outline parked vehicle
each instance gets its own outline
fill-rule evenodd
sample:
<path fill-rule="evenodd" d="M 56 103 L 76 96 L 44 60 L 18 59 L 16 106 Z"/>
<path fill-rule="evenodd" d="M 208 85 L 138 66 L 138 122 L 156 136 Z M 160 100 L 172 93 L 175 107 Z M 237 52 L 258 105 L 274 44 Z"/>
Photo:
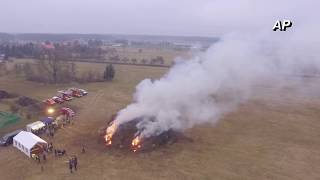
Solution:
<path fill-rule="evenodd" d="M 58 91 L 58 95 L 57 96 L 61 98 L 65 101 L 69 101 L 73 99 L 72 97 L 73 96 L 68 93 L 69 92 L 63 91 Z"/>
<path fill-rule="evenodd" d="M 43 132 L 45 129 L 46 125 L 41 121 L 37 121 L 26 125 L 26 130 L 29 132 L 31 132 L 35 134 L 39 134 L 43 133 Z"/>
<path fill-rule="evenodd" d="M 61 114 L 66 116 L 69 117 L 74 117 L 75 116 L 75 112 L 70 108 L 66 107 L 62 107 L 64 108 L 61 108 Z"/>
<path fill-rule="evenodd" d="M 83 89 L 78 89 L 84 97 L 86 95 L 89 93 Z"/>
<path fill-rule="evenodd" d="M 13 143 L 13 138 L 22 131 L 24 130 L 20 129 L 15 131 L 14 131 L 5 135 L 1 138 L 0 139 L 0 145 L 3 146 L 7 146 Z"/>
<path fill-rule="evenodd" d="M 71 96 L 64 94 L 60 96 L 62 97 L 61 98 L 65 101 L 71 101 L 73 98 Z"/>
<path fill-rule="evenodd" d="M 48 105 L 53 105 L 57 103 L 52 99 L 46 99 L 48 100 L 44 100 L 43 102 Z"/>
<path fill-rule="evenodd" d="M 84 95 L 78 90 L 80 89 L 75 88 L 71 88 L 67 91 L 70 91 L 73 97 L 81 97 Z"/>
<path fill-rule="evenodd" d="M 57 96 L 52 97 L 52 99 L 57 103 L 61 104 L 65 101 L 63 99 Z"/>

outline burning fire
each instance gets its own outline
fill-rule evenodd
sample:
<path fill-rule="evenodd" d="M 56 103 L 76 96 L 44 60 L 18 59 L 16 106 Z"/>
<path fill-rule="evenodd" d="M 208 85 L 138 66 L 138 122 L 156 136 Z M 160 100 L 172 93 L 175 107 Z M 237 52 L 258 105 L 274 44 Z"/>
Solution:
<path fill-rule="evenodd" d="M 132 148 L 133 152 L 135 152 L 139 149 L 141 148 L 141 143 L 140 145 L 141 141 L 139 136 L 138 136 L 134 138 L 131 144 L 132 144 Z"/>
<path fill-rule="evenodd" d="M 108 146 L 112 144 L 112 138 L 114 134 L 115 133 L 117 128 L 115 123 L 113 122 L 106 130 L 105 140 L 107 145 Z"/>

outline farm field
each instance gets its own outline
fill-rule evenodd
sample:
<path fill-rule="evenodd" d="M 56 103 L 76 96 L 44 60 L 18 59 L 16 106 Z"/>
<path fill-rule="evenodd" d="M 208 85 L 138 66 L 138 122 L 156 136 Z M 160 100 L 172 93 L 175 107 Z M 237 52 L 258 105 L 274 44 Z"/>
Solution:
<path fill-rule="evenodd" d="M 288 78 L 281 89 L 273 85 L 266 84 L 255 87 L 252 97 L 233 111 L 227 114 L 215 125 L 204 125 L 195 127 L 185 132 L 186 136 L 193 138 L 193 142 L 184 143 L 180 142 L 172 145 L 163 147 L 152 152 L 138 154 L 115 151 L 109 151 L 99 139 L 99 130 L 109 120 L 110 116 L 131 102 L 135 87 L 140 81 L 146 78 L 160 78 L 168 69 L 164 68 L 115 65 L 116 74 L 115 80 L 111 82 L 80 84 L 47 85 L 25 81 L 21 78 L 4 76 L 0 78 L 0 89 L 34 98 L 40 101 L 55 94 L 57 90 L 73 86 L 88 90 L 90 94 L 85 97 L 73 100 L 70 105 L 77 107 L 77 113 L 74 124 L 59 130 L 52 140 L 44 136 L 48 142 L 52 142 L 56 147 L 66 149 L 68 155 L 78 155 L 79 163 L 79 168 L 76 173 L 70 174 L 67 164 L 68 156 L 57 158 L 50 154 L 46 163 L 37 164 L 13 147 L 0 147 L 0 169 L 1 179 L 10 179 L 14 180 L 27 179 L 46 179 L 50 180 L 73 179 L 93 180 L 110 179 L 118 180 L 129 179 L 135 180 L 164 179 L 180 180 L 193 179 L 227 179 L 244 179 L 248 180 L 265 179 L 281 179 L 285 180 L 300 179 L 320 179 L 318 168 L 320 164 L 320 120 L 320 96 L 318 92 L 320 80 L 303 79 L 304 92 L 299 92 L 292 89 L 296 82 L 294 78 Z M 79 70 L 94 69 L 103 71 L 104 66 L 87 63 L 78 63 Z M 81 150 L 83 144 L 86 148 L 86 153 L 82 155 Z M 6 109 L 2 106 L 0 101 L 0 109 Z M 44 171 L 40 172 L 43 164 Z"/>
<path fill-rule="evenodd" d="M 120 47 L 116 48 L 118 54 L 121 59 L 125 57 L 128 57 L 137 59 L 139 62 L 141 59 L 145 59 L 149 60 L 154 58 L 158 56 L 162 56 L 164 60 L 164 64 L 167 65 L 171 65 L 175 59 L 176 58 L 178 57 L 183 58 L 190 57 L 191 55 L 191 53 L 186 50 L 180 50 L 180 51 L 172 49 L 152 48 L 133 48 Z M 139 49 L 143 50 L 141 51 L 143 52 L 139 52 Z"/>

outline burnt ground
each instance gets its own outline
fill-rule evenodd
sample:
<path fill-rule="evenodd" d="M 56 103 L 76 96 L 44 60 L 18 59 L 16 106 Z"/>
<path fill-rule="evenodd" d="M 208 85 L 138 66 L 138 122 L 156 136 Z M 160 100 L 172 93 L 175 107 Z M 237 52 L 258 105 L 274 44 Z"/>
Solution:
<path fill-rule="evenodd" d="M 66 148 L 68 155 L 78 155 L 79 163 L 79 171 L 70 175 L 67 165 L 67 157 L 56 158 L 50 154 L 47 162 L 42 164 L 45 172 L 41 172 L 41 166 L 29 159 L 23 154 L 12 147 L 0 148 L 0 171 L 1 179 L 94 179 L 113 179 L 117 180 L 124 179 L 142 180 L 157 179 L 242 179 L 250 180 L 263 179 L 282 179 L 286 180 L 299 179 L 320 179 L 319 169 L 320 165 L 320 120 L 320 110 L 319 79 L 314 82 L 304 81 L 305 92 L 296 92 L 291 87 L 293 82 L 290 78 L 286 83 L 286 87 L 280 90 L 272 85 L 255 86 L 253 96 L 247 101 L 222 118 L 216 125 L 207 124 L 195 127 L 185 132 L 185 136 L 193 138 L 193 142 L 178 142 L 147 153 L 134 153 L 115 150 L 108 150 L 100 140 L 99 131 L 105 125 L 109 117 L 127 104 L 131 102 L 131 95 L 137 82 L 146 77 L 158 77 L 164 72 L 157 69 L 147 69 L 139 67 L 131 68 L 127 69 L 118 69 L 119 76 L 113 83 L 95 83 L 87 85 L 80 85 L 81 88 L 89 89 L 90 94 L 86 97 L 75 100 L 71 104 L 79 107 L 75 123 L 63 129 L 59 130 L 53 139 L 43 138 L 53 142 L 57 148 Z M 21 89 L 24 89 L 24 95 L 40 99 L 62 87 L 60 86 L 45 86 L 41 87 L 29 82 L 21 83 L 10 80 L 0 79 L 0 87 L 4 87 L 8 90 L 21 94 Z M 86 147 L 86 154 L 81 154 L 82 144 Z M 313 88 L 307 89 L 307 85 Z"/>

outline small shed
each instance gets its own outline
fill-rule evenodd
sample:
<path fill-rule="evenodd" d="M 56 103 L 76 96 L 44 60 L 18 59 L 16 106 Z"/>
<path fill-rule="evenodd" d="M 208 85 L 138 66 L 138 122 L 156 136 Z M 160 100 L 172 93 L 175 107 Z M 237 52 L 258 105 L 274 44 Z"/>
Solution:
<path fill-rule="evenodd" d="M 29 157 L 31 157 L 33 153 L 34 154 L 41 154 L 47 146 L 47 142 L 30 132 L 22 131 L 20 133 L 16 135 L 13 139 L 13 146 L 15 147 L 25 154 Z"/>
<path fill-rule="evenodd" d="M 28 132 L 32 132 L 34 133 L 44 128 L 45 126 L 45 124 L 44 123 L 40 121 L 36 121 L 36 122 L 31 123 L 27 125 L 26 124 L 26 129 Z"/>

